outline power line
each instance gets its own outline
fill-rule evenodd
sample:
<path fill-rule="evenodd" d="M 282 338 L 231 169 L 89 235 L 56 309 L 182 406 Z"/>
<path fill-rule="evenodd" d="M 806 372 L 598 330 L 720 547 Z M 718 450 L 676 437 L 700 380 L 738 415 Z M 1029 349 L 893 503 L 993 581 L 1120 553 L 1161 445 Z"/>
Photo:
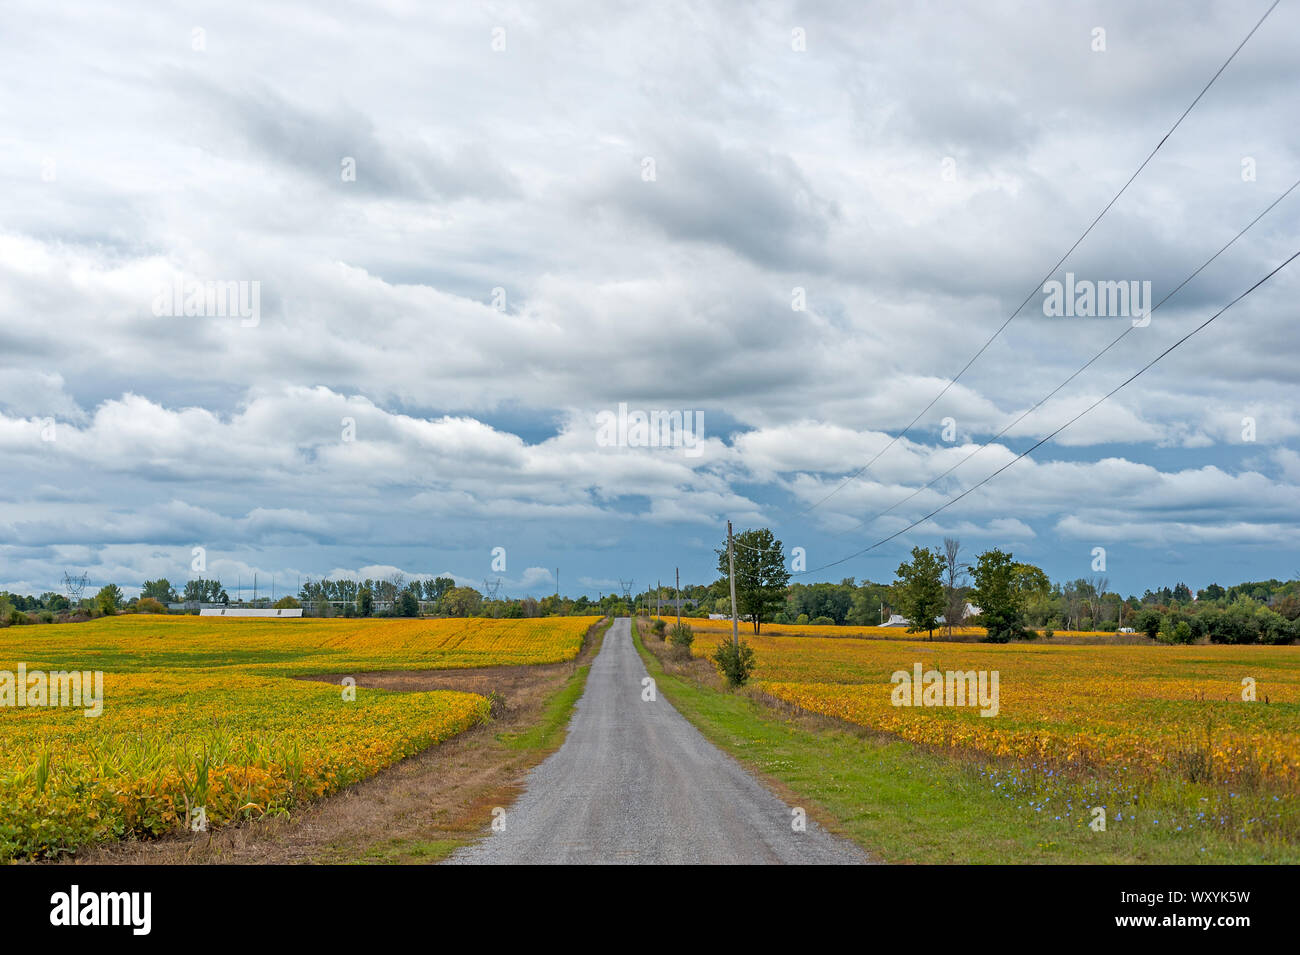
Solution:
<path fill-rule="evenodd" d="M 1252 293 L 1300 255 L 1297 251 L 1209 318 L 1176 341 L 1124 381 L 1079 413 L 979 482 L 900 530 L 850 555 L 809 570 L 799 572 L 791 576 L 801 576 L 830 568 L 862 555 L 898 537 L 923 523 L 979 488 L 1037 449 L 1126 386 L 1162 359 L 1206 327 L 1234 305 Z"/>
<path fill-rule="evenodd" d="M 1057 262 L 1034 287 L 1020 304 L 945 386 L 908 424 L 898 435 L 893 438 L 865 464 L 848 476 L 836 487 L 820 499 L 797 513 L 796 517 L 806 514 L 827 501 L 864 472 L 908 433 L 912 428 L 947 392 L 965 373 L 1033 298 L 1045 283 L 1079 246 L 1145 168 L 1263 23 L 1281 0 L 1275 0 L 1268 9 L 1242 40 L 1124 184 Z"/>
<path fill-rule="evenodd" d="M 858 528 L 871 523 L 909 501 L 963 465 L 995 442 L 1058 393 L 1080 374 L 1093 364 L 1134 330 L 1135 326 L 1130 324 L 1114 339 L 1051 391 L 974 451 L 900 500 L 870 517 L 859 521 L 850 527 L 831 536 L 836 539 Z M 1150 309 L 1149 314 L 1153 313 L 1195 278 L 1300 185 L 1299 179 L 1271 203 L 1224 245 Z"/>

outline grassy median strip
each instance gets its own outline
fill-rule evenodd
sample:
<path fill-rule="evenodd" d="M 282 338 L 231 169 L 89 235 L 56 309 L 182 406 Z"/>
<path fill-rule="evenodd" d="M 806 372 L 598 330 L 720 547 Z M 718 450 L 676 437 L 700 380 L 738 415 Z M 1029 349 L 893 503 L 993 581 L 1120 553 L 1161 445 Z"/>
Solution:
<path fill-rule="evenodd" d="M 1058 820 L 1051 802 L 1032 808 L 990 778 L 988 762 L 932 750 L 819 717 L 781 712 L 750 691 L 729 692 L 705 685 L 688 674 L 668 673 L 657 654 L 646 648 L 634 620 L 634 641 L 660 692 L 711 741 L 759 775 L 787 802 L 804 808 L 827 829 L 853 840 L 881 861 L 899 863 L 1231 863 L 1300 861 L 1300 851 L 1284 843 L 1232 838 L 1218 831 L 1178 832 L 1172 825 L 1159 829 L 1159 813 L 1130 826 L 1114 818 L 1104 833 Z M 1170 788 L 1167 796 L 1170 807 L 1195 804 L 1199 790 L 1189 785 Z"/>

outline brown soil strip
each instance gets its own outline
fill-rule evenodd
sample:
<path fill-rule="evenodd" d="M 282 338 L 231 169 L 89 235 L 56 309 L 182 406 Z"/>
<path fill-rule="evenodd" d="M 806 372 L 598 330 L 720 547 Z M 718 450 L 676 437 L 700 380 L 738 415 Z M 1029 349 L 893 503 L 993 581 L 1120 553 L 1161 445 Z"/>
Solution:
<path fill-rule="evenodd" d="M 509 805 L 519 796 L 526 773 L 559 745 L 528 749 L 513 748 L 503 741 L 536 725 L 549 698 L 564 686 L 580 665 L 589 664 L 599 643 L 592 628 L 577 659 L 564 664 L 436 671 L 389 671 L 311 677 L 336 684 L 344 675 L 355 676 L 359 685 L 400 691 L 461 690 L 495 698 L 494 719 L 422 752 L 286 818 L 264 819 L 199 834 L 178 833 L 151 840 L 113 843 L 82 849 L 69 862 L 89 864 L 173 864 L 410 863 L 439 861 L 453 849 L 485 834 L 490 824 L 492 807 Z"/>
<path fill-rule="evenodd" d="M 502 715 L 502 705 L 506 709 L 527 705 L 532 699 L 539 685 L 550 682 L 549 678 L 558 678 L 561 683 L 573 673 L 576 663 L 570 662 L 561 664 L 527 665 L 445 670 L 383 671 L 313 675 L 299 679 L 337 684 L 346 676 L 354 677 L 358 686 L 402 692 L 418 692 L 440 690 L 472 692 L 497 701 L 499 705 L 494 708 L 494 716 Z"/>

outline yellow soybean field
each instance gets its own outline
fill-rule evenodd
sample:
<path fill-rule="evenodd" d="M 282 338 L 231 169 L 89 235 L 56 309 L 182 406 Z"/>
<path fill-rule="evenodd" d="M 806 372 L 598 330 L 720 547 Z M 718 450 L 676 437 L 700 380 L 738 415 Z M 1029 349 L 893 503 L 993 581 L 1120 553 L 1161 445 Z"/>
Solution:
<path fill-rule="evenodd" d="M 0 860 L 50 857 L 89 843 L 124 837 L 156 835 L 201 821 L 211 825 L 283 812 L 356 781 L 486 719 L 488 700 L 475 694 L 443 691 L 404 693 L 297 680 L 292 677 L 397 669 L 460 668 L 561 662 L 575 657 L 596 618 L 405 620 L 231 620 L 185 616 L 130 615 L 77 624 L 0 629 L 0 672 L 38 674 L 77 670 L 103 672 L 102 714 L 87 718 L 86 707 L 0 705 Z"/>
<path fill-rule="evenodd" d="M 771 695 L 805 709 L 917 742 L 1064 767 L 1111 768 L 1140 773 L 1168 770 L 1195 781 L 1221 783 L 1262 783 L 1293 791 L 1300 785 L 1300 648 L 1256 646 L 1076 646 L 1017 643 L 1005 645 L 931 642 L 913 636 L 911 642 L 776 636 L 744 636 L 758 654 L 757 686 Z M 997 715 L 981 717 L 979 706 L 894 706 L 892 675 L 899 671 L 913 672 L 917 663 L 924 671 L 999 672 Z M 701 634 L 693 650 L 697 657 L 712 652 L 714 641 Z"/>
<path fill-rule="evenodd" d="M 844 625 L 788 624 L 764 623 L 762 629 L 763 635 L 838 638 L 866 638 L 913 641 L 927 638 L 927 633 L 910 633 L 903 627 L 890 627 L 848 624 Z M 730 634 L 732 626 L 730 619 L 719 620 L 696 618 L 690 618 L 685 620 L 695 630 L 711 634 L 724 632 Z M 1114 633 L 1103 631 L 1057 631 L 1060 637 L 1081 638 L 1093 637 L 1116 638 Z M 955 627 L 955 634 L 961 638 L 983 638 L 987 631 L 982 627 Z M 743 636 L 750 625 L 742 621 L 738 626 Z M 942 638 L 942 632 L 936 629 L 935 638 Z"/>

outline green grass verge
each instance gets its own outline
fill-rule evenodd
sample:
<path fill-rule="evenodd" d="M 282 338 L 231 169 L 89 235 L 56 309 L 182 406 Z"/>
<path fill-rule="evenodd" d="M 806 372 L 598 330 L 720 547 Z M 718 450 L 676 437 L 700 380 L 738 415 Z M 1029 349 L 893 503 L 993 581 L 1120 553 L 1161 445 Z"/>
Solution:
<path fill-rule="evenodd" d="M 1087 785 L 1080 783 L 1028 792 L 1022 787 L 1008 795 L 1005 769 L 986 776 L 992 767 L 971 760 L 811 719 L 790 719 L 745 692 L 725 692 L 665 671 L 658 658 L 644 647 L 634 619 L 633 640 L 659 690 L 704 736 L 761 776 L 831 830 L 852 839 L 877 858 L 894 863 L 1294 863 L 1300 860 L 1298 847 L 1280 839 L 1252 839 L 1201 827 L 1175 831 L 1179 816 L 1215 793 L 1189 785 L 1142 792 L 1143 807 L 1131 821 L 1119 805 L 1111 809 L 1106 832 L 1093 832 L 1081 819 L 1087 817 Z M 1075 821 L 1054 818 L 1066 808 L 1056 801 L 1070 802 Z"/>
<path fill-rule="evenodd" d="M 420 864 L 433 864 L 443 861 L 456 850 L 474 840 L 466 838 L 448 838 L 436 840 L 394 840 L 389 843 L 369 847 L 363 854 L 355 859 L 345 860 L 352 864 L 367 865 Z"/>

